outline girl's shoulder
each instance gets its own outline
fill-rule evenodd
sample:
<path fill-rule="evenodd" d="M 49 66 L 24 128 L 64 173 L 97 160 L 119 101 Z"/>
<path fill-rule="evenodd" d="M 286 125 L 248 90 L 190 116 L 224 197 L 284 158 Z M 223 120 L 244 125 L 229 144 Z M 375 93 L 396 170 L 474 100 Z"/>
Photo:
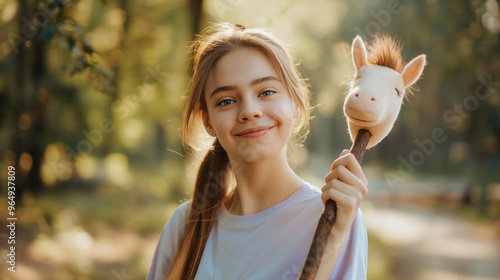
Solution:
<path fill-rule="evenodd" d="M 317 205 L 321 204 L 322 205 L 321 199 L 321 195 L 322 193 L 321 189 L 317 187 L 311 183 L 307 181 L 306 180 L 304 184 L 301 188 L 297 193 L 297 201 L 294 203 L 306 203 L 312 205 Z"/>
<path fill-rule="evenodd" d="M 168 220 L 165 226 L 166 228 L 169 222 L 177 226 L 180 226 L 186 223 L 187 219 L 188 211 L 190 207 L 191 203 L 191 199 L 180 204 L 176 209 Z"/>
<path fill-rule="evenodd" d="M 321 195 L 322 193 L 321 189 L 311 183 L 307 181 L 306 181 L 304 186 L 307 194 L 314 197 L 314 196 Z"/>
<path fill-rule="evenodd" d="M 188 200 L 177 207 L 176 209 L 166 222 L 161 233 L 153 258 L 151 267 L 147 279 L 150 280 L 157 279 L 166 273 L 180 240 L 183 233 L 185 222 L 186 224 L 190 200 Z"/>
<path fill-rule="evenodd" d="M 162 231 L 160 238 L 160 247 L 164 249 L 164 250 L 168 247 L 178 243 L 186 224 L 188 212 L 190 205 L 191 199 L 180 204 L 168 219 L 165 224 Z"/>

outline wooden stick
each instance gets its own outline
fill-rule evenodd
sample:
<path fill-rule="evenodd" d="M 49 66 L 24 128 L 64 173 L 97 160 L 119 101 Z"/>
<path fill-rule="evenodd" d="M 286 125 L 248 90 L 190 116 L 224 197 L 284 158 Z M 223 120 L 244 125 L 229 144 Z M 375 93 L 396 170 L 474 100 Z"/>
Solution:
<path fill-rule="evenodd" d="M 321 216 L 311 244 L 309 252 L 299 279 L 302 280 L 314 280 L 321 261 L 322 256 L 330 234 L 331 230 L 336 219 L 337 206 L 336 202 L 332 200 L 328 200 L 325 205 L 325 209 Z M 367 129 L 360 129 L 350 151 L 356 158 L 359 163 L 361 163 L 369 140 L 372 134 Z"/>

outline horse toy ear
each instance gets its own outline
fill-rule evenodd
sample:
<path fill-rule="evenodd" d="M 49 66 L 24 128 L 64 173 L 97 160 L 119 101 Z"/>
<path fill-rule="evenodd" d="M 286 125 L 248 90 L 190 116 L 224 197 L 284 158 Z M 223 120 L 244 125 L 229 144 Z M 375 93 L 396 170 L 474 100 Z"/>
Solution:
<path fill-rule="evenodd" d="M 403 71 L 402 75 L 404 82 L 404 87 L 406 88 L 410 86 L 416 82 L 420 77 L 421 76 L 426 63 L 426 55 L 423 54 L 418 56 L 408 63 L 405 67 Z"/>
<path fill-rule="evenodd" d="M 352 58 L 354 66 L 356 70 L 357 75 L 358 77 L 359 69 L 362 67 L 367 65 L 368 64 L 366 47 L 362 39 L 359 35 L 357 35 L 353 42 L 352 47 Z"/>

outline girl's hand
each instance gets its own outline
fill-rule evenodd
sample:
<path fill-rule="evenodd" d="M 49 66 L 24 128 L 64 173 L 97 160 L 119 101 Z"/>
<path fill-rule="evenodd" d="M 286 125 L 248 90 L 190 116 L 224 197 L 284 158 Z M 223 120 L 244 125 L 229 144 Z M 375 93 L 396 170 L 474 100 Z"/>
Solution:
<path fill-rule="evenodd" d="M 329 198 L 337 203 L 337 213 L 336 220 L 331 231 L 331 237 L 337 237 L 346 235 L 351 226 L 361 202 L 367 193 L 367 181 L 360 165 L 353 154 L 348 150 L 344 150 L 339 157 L 332 165 L 331 170 L 325 177 L 325 184 L 322 190 L 322 200 L 324 205 Z"/>

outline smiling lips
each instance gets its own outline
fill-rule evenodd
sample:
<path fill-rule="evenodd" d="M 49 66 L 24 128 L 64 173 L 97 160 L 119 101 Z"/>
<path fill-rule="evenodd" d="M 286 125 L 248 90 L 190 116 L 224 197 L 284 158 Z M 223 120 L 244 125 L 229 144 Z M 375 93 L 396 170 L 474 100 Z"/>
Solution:
<path fill-rule="evenodd" d="M 236 135 L 239 136 L 240 136 L 248 138 L 256 138 L 261 136 L 265 134 L 271 129 L 275 126 L 258 126 L 260 127 L 255 127 L 245 130 L 238 134 Z"/>

